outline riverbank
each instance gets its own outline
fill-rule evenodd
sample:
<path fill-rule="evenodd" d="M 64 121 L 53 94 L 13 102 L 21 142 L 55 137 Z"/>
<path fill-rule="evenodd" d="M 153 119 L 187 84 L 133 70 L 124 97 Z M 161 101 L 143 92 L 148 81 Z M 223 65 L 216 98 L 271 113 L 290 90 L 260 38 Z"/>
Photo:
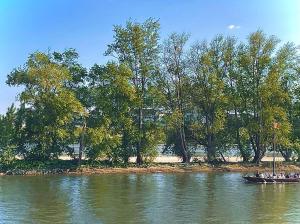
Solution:
<path fill-rule="evenodd" d="M 200 172 L 247 172 L 252 173 L 257 171 L 262 172 L 271 172 L 272 168 L 267 164 L 263 164 L 259 166 L 250 164 L 233 163 L 229 163 L 216 165 L 205 164 L 196 164 L 185 165 L 171 164 L 158 164 L 154 166 L 144 167 L 138 167 L 116 168 L 83 168 L 74 172 L 70 172 L 70 174 L 99 174 L 122 173 L 179 173 Z M 278 172 L 300 172 L 300 165 L 285 164 L 281 164 L 277 169 Z"/>
<path fill-rule="evenodd" d="M 132 163 L 125 167 L 123 166 L 112 166 L 103 162 L 101 162 L 90 164 L 84 161 L 82 166 L 78 167 L 76 161 L 55 160 L 57 161 L 39 162 L 31 163 L 23 161 L 18 161 L 14 164 L 10 165 L 10 167 L 2 168 L 0 172 L 0 176 L 11 175 L 26 175 L 30 176 L 39 175 L 55 175 L 59 174 L 76 175 L 108 174 L 118 174 L 122 173 L 126 174 L 133 173 L 139 174 L 140 173 L 178 173 L 201 172 L 239 172 L 252 173 L 257 171 L 262 172 L 272 172 L 272 162 L 262 162 L 260 165 L 248 163 L 235 162 L 221 163 L 214 165 L 208 164 L 203 162 L 186 164 L 178 163 L 155 163 L 149 164 L 139 167 Z M 300 172 L 300 163 L 296 163 L 276 162 L 276 172 Z"/>

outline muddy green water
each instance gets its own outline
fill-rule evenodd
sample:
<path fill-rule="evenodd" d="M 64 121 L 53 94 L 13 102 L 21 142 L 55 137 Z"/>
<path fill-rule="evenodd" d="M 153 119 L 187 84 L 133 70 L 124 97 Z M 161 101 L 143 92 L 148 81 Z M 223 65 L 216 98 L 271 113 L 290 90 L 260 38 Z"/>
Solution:
<path fill-rule="evenodd" d="M 247 184 L 241 179 L 242 173 L 225 173 L 217 174 L 197 173 L 195 174 L 145 174 L 141 175 L 131 174 L 114 174 L 87 176 L 42 176 L 32 177 L 12 176 L 0 177 L 0 223 L 160 223 L 278 223 L 300 223 L 300 184 L 273 185 L 255 184 Z"/>

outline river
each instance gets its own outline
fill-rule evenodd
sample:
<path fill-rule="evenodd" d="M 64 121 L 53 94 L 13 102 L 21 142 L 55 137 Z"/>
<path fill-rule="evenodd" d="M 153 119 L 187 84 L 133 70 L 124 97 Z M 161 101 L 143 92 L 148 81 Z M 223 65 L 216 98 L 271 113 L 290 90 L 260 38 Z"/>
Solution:
<path fill-rule="evenodd" d="M 241 173 L 200 173 L 166 174 L 112 174 L 85 176 L 4 176 L 0 177 L 0 223 L 129 223 L 157 223 L 161 224 L 186 223 L 300 223 L 300 184 L 276 184 L 272 185 L 258 184 L 248 184 L 243 181 Z"/>

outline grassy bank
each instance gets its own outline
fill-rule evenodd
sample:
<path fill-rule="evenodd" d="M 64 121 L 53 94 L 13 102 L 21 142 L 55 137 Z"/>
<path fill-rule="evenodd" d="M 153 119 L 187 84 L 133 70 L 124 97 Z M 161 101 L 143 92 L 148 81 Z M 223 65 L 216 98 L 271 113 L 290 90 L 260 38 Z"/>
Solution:
<path fill-rule="evenodd" d="M 214 165 L 203 163 L 191 163 L 187 165 L 179 163 L 159 163 L 147 164 L 138 168 L 133 162 L 127 165 L 128 166 L 118 165 L 114 166 L 104 161 L 94 162 L 83 161 L 81 166 L 79 167 L 76 161 L 68 160 L 57 160 L 38 162 L 18 160 L 8 165 L 0 165 L 0 175 L 45 175 L 62 174 L 85 175 L 96 174 L 119 173 L 173 173 L 196 172 L 247 172 L 249 173 L 258 171 L 263 172 L 268 172 L 272 171 L 272 162 L 263 162 L 259 165 L 255 164 L 235 162 L 236 163 L 221 163 Z M 277 172 L 300 172 L 300 163 L 294 163 L 278 162 L 276 165 Z"/>

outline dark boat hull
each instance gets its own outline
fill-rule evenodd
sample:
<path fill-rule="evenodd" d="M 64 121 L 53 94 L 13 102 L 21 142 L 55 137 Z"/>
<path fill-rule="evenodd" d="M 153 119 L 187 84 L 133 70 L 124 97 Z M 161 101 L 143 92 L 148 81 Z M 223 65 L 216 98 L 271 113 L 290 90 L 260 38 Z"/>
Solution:
<path fill-rule="evenodd" d="M 295 177 L 291 178 L 265 178 L 250 176 L 244 176 L 243 178 L 249 182 L 254 183 L 296 183 L 300 182 L 300 178 L 293 178 Z"/>

